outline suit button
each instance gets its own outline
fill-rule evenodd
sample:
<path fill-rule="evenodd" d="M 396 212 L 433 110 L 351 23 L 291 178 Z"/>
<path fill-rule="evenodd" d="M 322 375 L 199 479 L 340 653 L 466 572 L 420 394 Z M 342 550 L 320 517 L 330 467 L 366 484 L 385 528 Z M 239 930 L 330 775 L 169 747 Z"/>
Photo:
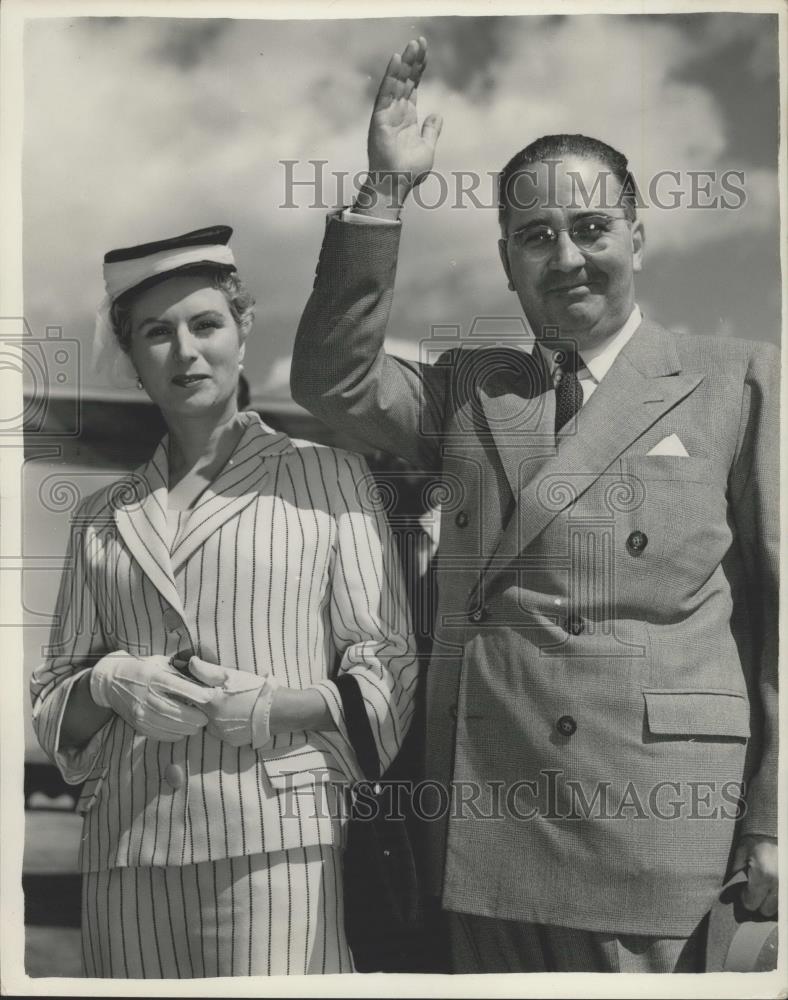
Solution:
<path fill-rule="evenodd" d="M 577 724 L 573 717 L 568 715 L 564 715 L 559 718 L 556 723 L 556 728 L 559 733 L 564 736 L 572 736 L 575 732 L 577 728 Z"/>
<path fill-rule="evenodd" d="M 461 509 L 457 514 L 455 518 L 455 524 L 460 528 L 466 528 L 469 522 L 469 518 L 467 512 Z"/>
<path fill-rule="evenodd" d="M 585 628 L 583 620 L 578 617 L 568 618 L 566 630 L 573 635 L 578 636 L 584 632 Z"/>
<path fill-rule="evenodd" d="M 479 624 L 487 620 L 489 616 L 489 613 L 486 607 L 482 607 L 477 609 L 469 615 L 470 621 L 475 624 Z"/>
<path fill-rule="evenodd" d="M 183 768 L 179 765 L 170 763 L 165 769 L 164 774 L 164 779 L 174 791 L 178 789 L 184 784 L 184 773 Z"/>
<path fill-rule="evenodd" d="M 648 538 L 646 534 L 640 530 L 636 530 L 629 535 L 626 542 L 627 547 L 632 555 L 638 555 L 645 549 L 648 543 Z"/>

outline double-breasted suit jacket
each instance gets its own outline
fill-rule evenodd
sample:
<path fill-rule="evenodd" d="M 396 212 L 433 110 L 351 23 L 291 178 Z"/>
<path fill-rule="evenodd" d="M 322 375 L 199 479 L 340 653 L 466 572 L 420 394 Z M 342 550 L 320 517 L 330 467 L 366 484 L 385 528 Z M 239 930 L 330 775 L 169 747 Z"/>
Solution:
<path fill-rule="evenodd" d="M 724 877 L 735 830 L 776 836 L 777 578 L 777 354 L 763 344 L 676 335 L 644 320 L 575 420 L 554 434 L 555 396 L 540 355 L 504 346 L 447 352 L 433 365 L 387 357 L 383 345 L 396 269 L 399 227 L 349 224 L 332 217 L 328 226 L 313 291 L 297 336 L 292 379 L 293 397 L 324 419 L 424 467 L 441 468 L 448 499 L 442 510 L 434 647 L 427 680 L 427 779 L 452 791 L 436 797 L 432 835 L 434 887 L 449 910 L 617 933 L 687 936 L 711 904 Z M 672 434 L 688 455 L 648 453 Z"/>
<path fill-rule="evenodd" d="M 385 518 L 376 507 L 366 464 L 357 455 L 290 439 L 267 428 L 255 414 L 245 414 L 246 428 L 230 460 L 199 500 L 170 552 L 165 540 L 168 471 L 166 437 L 146 466 L 83 502 L 74 516 L 69 556 L 58 599 L 49 655 L 35 672 L 32 685 L 35 725 L 40 741 L 69 782 L 85 781 L 78 808 L 86 816 L 80 854 L 83 872 L 127 866 L 178 865 L 341 841 L 340 797 L 322 784 L 361 777 L 345 728 L 338 691 L 331 678 L 350 670 L 359 680 L 382 761 L 391 761 L 409 725 L 417 676 L 406 598 Z M 281 733 L 258 750 L 227 745 L 205 731 L 173 743 L 144 738 L 116 715 L 80 750 L 59 749 L 60 721 L 72 683 L 103 655 L 116 649 L 140 655 L 190 653 L 228 668 L 271 673 L 284 685 L 295 688 L 317 687 L 326 699 L 338 731 Z"/>

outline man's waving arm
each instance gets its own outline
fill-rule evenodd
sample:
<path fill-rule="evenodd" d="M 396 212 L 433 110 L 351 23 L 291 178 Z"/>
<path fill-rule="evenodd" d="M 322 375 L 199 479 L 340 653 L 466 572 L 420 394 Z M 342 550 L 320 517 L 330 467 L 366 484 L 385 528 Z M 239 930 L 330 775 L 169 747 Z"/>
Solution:
<path fill-rule="evenodd" d="M 424 468 L 438 465 L 438 437 L 444 420 L 449 370 L 387 356 L 383 343 L 392 301 L 400 233 L 399 212 L 410 190 L 430 170 L 441 122 L 437 116 L 428 116 L 419 128 L 415 94 L 426 62 L 426 43 L 421 39 L 409 42 L 402 55 L 392 56 L 375 101 L 368 137 L 369 173 L 352 211 L 329 219 L 312 294 L 300 323 L 294 347 L 291 381 L 292 397 L 329 424 Z"/>

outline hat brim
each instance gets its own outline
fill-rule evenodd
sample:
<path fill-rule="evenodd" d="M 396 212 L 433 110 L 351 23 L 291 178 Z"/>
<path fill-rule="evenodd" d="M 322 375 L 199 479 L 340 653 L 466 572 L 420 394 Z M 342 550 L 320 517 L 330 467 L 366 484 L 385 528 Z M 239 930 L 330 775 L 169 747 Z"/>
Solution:
<path fill-rule="evenodd" d="M 188 263 L 163 272 L 152 275 L 123 292 L 114 300 L 115 304 L 125 305 L 142 292 L 173 277 L 210 272 L 228 274 L 237 271 L 236 265 L 224 264 L 209 260 Z"/>

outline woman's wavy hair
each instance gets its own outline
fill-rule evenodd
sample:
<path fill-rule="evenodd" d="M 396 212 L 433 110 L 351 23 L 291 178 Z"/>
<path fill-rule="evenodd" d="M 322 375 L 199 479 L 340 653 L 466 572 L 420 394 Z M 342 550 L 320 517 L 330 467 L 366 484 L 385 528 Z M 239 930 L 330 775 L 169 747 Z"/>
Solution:
<path fill-rule="evenodd" d="M 241 333 L 245 335 L 251 327 L 254 316 L 255 299 L 245 286 L 236 271 L 208 265 L 198 265 L 162 275 L 141 284 L 121 295 L 113 302 L 110 313 L 113 330 L 122 349 L 127 353 L 130 349 L 132 333 L 131 318 L 132 307 L 135 299 L 140 292 L 171 277 L 183 274 L 203 276 L 209 284 L 223 292 L 227 301 L 231 314 L 236 322 Z"/>

